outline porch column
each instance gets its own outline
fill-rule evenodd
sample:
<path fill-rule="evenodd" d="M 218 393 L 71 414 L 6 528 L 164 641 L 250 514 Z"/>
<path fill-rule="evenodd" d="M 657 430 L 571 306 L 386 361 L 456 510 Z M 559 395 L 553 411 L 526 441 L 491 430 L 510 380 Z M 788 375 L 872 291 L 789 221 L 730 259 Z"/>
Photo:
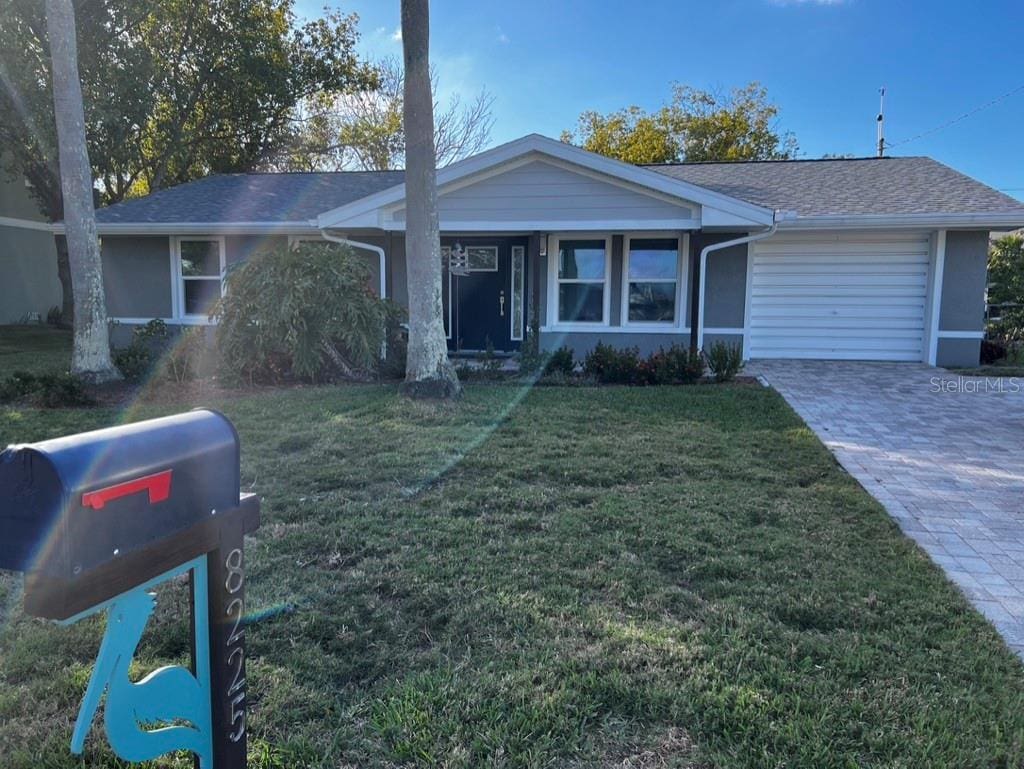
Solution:
<path fill-rule="evenodd" d="M 700 259 L 695 257 L 704 242 L 698 237 L 691 237 L 690 246 L 687 256 L 688 269 L 692 267 L 690 283 L 691 294 L 690 311 L 690 350 L 696 350 L 698 346 L 698 330 L 700 306 L 702 299 L 700 295 Z"/>
<path fill-rule="evenodd" d="M 541 264 L 540 247 L 542 235 L 540 232 L 534 232 L 528 237 L 527 256 L 527 262 L 531 275 L 530 283 L 531 287 L 527 300 L 528 304 L 528 325 L 532 328 L 539 344 L 539 330 L 542 323 L 541 314 L 541 274 L 546 265 Z"/>

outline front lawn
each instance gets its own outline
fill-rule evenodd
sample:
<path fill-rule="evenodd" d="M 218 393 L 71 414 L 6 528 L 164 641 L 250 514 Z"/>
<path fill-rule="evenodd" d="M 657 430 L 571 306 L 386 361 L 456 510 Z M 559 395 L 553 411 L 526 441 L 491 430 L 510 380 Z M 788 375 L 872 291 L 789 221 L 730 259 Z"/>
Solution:
<path fill-rule="evenodd" d="M 764 767 L 1012 767 L 1024 761 L 1024 669 L 989 626 L 834 460 L 778 396 L 752 384 L 666 388 L 540 388 L 525 396 L 514 386 L 473 386 L 457 408 L 405 402 L 391 386 L 311 388 L 259 393 L 213 403 L 235 421 L 242 437 L 244 486 L 264 496 L 264 522 L 248 549 L 250 733 L 251 767 Z M 88 741 L 84 764 L 67 753 L 71 727 L 103 626 L 95 619 L 65 630 L 20 614 L 15 579 L 0 578 L 0 763 L 11 768 L 116 766 L 98 729 Z M 116 410 L 43 411 L 0 409 L 0 442 L 29 441 L 124 419 Z M 139 670 L 185 658 L 188 638 L 183 589 L 164 593 L 156 628 L 144 642 Z M 131 408 L 127 419 L 188 407 Z"/>
<path fill-rule="evenodd" d="M 68 330 L 60 329 L 46 325 L 0 325 L 0 379 L 14 372 L 23 371 L 38 374 L 42 373 L 68 371 L 70 363 L 72 333 Z"/>

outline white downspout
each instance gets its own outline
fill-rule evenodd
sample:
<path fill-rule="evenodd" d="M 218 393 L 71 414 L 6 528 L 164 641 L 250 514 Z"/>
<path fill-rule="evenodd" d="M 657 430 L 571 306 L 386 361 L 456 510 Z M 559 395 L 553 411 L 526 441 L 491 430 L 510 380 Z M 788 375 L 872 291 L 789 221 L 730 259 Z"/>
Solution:
<path fill-rule="evenodd" d="M 702 351 L 704 344 L 704 317 L 706 278 L 706 268 L 708 255 L 712 252 L 738 245 L 746 244 L 765 239 L 771 236 L 777 231 L 779 221 L 778 210 L 773 215 L 773 222 L 767 230 L 742 237 L 705 246 L 700 253 L 697 325 L 697 349 Z"/>
<path fill-rule="evenodd" d="M 360 249 L 368 250 L 377 254 L 379 261 L 379 279 L 380 277 L 379 294 L 380 298 L 386 298 L 385 252 L 383 248 L 371 244 L 355 241 L 349 239 L 330 235 L 326 230 L 321 229 L 321 234 L 323 238 L 331 242 L 337 243 Z"/>

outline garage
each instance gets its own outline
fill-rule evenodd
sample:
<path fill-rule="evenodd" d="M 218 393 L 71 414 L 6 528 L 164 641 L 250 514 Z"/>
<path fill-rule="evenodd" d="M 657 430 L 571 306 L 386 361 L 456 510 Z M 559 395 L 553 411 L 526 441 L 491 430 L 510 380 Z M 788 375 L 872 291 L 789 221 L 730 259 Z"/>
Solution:
<path fill-rule="evenodd" d="M 924 357 L 925 323 L 928 286 L 929 238 L 921 233 L 880 237 L 842 235 L 774 238 L 754 244 L 751 280 L 749 357 L 909 361 L 920 361 Z"/>

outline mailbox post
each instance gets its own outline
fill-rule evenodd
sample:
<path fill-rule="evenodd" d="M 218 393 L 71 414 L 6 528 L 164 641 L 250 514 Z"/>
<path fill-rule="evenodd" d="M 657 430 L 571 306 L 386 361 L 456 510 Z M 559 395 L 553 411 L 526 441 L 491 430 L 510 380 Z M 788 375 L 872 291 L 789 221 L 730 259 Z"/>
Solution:
<path fill-rule="evenodd" d="M 259 501 L 254 495 L 240 493 L 239 438 L 226 417 L 208 409 L 7 449 L 0 453 L 0 568 L 25 572 L 25 610 L 30 614 L 68 624 L 105 610 L 108 624 L 72 736 L 71 751 L 80 754 L 100 700 L 106 690 L 105 729 L 112 749 L 126 761 L 145 761 L 175 750 L 193 751 L 200 769 L 242 769 L 246 766 L 245 587 L 244 535 L 259 527 Z M 155 604 L 152 588 L 188 573 L 192 603 L 192 668 L 163 667 L 134 684 L 127 670 Z M 148 729 L 151 723 L 173 724 Z"/>

